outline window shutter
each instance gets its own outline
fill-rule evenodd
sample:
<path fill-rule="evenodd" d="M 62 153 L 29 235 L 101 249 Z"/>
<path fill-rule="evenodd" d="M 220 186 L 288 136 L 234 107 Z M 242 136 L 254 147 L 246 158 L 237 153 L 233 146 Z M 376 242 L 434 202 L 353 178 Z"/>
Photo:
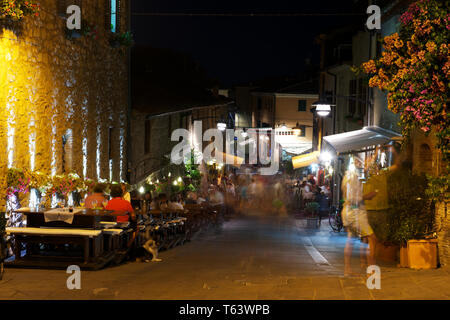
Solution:
<path fill-rule="evenodd" d="M 116 32 L 119 33 L 121 32 L 121 21 L 122 1 L 120 0 L 116 0 Z"/>
<path fill-rule="evenodd" d="M 105 29 L 107 32 L 111 31 L 111 0 L 104 0 L 105 2 Z"/>
<path fill-rule="evenodd" d="M 65 17 L 66 15 L 67 4 L 67 0 L 57 0 L 56 7 L 58 16 Z"/>

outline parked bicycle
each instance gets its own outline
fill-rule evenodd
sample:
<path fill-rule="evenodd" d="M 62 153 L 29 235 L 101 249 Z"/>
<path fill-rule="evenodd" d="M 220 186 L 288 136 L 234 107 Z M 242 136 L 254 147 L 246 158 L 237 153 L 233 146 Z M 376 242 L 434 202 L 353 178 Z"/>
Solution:
<path fill-rule="evenodd" d="M 334 232 L 340 232 L 344 227 L 342 220 L 342 214 L 341 216 L 342 208 L 342 207 L 336 208 L 338 207 L 332 206 L 330 210 L 329 221 L 331 227 Z"/>

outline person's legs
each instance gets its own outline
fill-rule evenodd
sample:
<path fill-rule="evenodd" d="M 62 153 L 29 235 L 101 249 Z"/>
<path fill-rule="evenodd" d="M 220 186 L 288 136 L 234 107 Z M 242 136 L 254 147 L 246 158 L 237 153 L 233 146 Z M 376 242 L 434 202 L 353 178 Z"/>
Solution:
<path fill-rule="evenodd" d="M 360 252 L 360 265 L 362 270 L 366 270 L 367 266 L 368 253 L 369 251 L 368 246 L 363 245 L 367 243 L 367 238 L 363 238 L 361 239 Z"/>
<path fill-rule="evenodd" d="M 368 253 L 367 258 L 369 266 L 370 265 L 375 265 L 376 263 L 375 255 L 376 249 L 376 238 L 374 233 L 369 236 L 368 237 Z"/>
<path fill-rule="evenodd" d="M 353 248 L 352 239 L 352 233 L 348 231 L 348 235 L 346 245 L 344 251 L 344 261 L 345 265 L 344 270 L 344 275 L 349 275 L 352 273 L 351 264 L 351 257 Z"/>

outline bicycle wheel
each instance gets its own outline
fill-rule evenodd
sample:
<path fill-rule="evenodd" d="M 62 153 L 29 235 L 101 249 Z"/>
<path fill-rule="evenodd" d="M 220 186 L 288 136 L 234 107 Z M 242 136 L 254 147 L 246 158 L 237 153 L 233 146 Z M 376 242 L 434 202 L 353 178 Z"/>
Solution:
<path fill-rule="evenodd" d="M 340 231 L 342 228 L 339 220 L 338 215 L 339 214 L 337 210 L 333 209 L 329 216 L 329 223 L 331 227 L 334 232 L 340 232 Z"/>

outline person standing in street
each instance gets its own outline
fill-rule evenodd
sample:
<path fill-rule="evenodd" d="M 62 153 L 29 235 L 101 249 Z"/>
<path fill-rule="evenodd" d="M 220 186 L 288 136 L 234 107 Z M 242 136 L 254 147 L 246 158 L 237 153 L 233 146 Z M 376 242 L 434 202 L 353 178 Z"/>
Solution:
<path fill-rule="evenodd" d="M 360 246 L 361 267 L 365 269 L 367 265 L 375 265 L 375 248 L 376 240 L 374 232 L 368 221 L 367 212 L 364 204 L 364 200 L 371 200 L 377 195 L 376 191 L 363 195 L 363 186 L 358 175 L 357 170 L 362 168 L 363 164 L 361 159 L 354 157 L 354 167 L 347 170 L 343 180 L 342 187 L 343 196 L 345 200 L 344 207 L 342 213 L 342 220 L 347 232 L 347 242 L 344 251 L 344 259 L 345 265 L 344 276 L 349 276 L 353 275 L 351 264 L 351 257 L 353 249 L 353 238 L 358 237 L 368 243 L 368 247 Z"/>

